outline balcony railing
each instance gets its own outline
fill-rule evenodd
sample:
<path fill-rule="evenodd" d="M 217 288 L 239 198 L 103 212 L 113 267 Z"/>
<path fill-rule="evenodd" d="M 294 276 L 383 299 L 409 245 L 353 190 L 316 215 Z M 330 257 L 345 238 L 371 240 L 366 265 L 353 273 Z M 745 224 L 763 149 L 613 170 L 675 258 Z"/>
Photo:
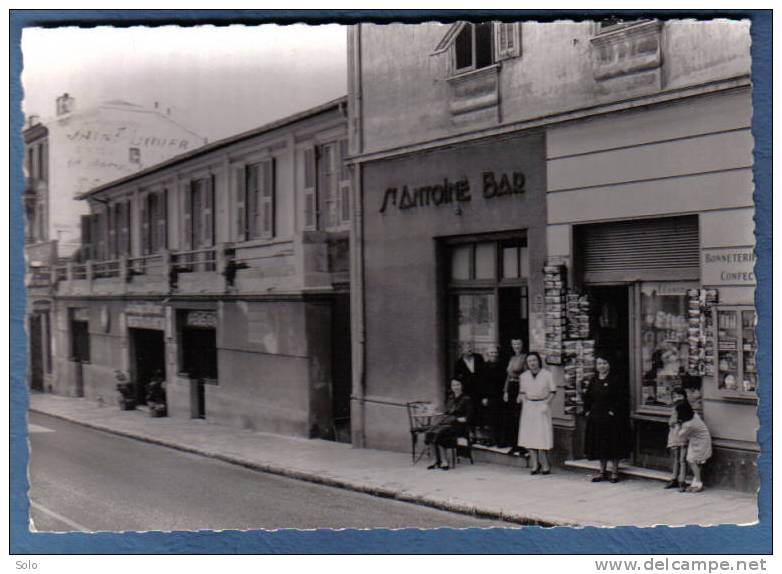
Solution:
<path fill-rule="evenodd" d="M 222 293 L 234 291 L 249 292 L 256 290 L 265 293 L 276 290 L 296 290 L 313 286 L 326 286 L 332 281 L 344 281 L 341 259 L 348 259 L 342 250 L 334 248 L 326 233 L 319 237 L 246 245 L 220 244 L 212 247 L 182 251 L 166 251 L 140 256 L 123 256 L 107 260 L 90 260 L 86 262 L 70 262 L 49 267 L 37 267 L 35 272 L 29 270 L 28 285 L 42 288 L 49 287 L 57 293 L 75 296 L 97 293 L 126 295 L 158 293 L 169 294 Z"/>
<path fill-rule="evenodd" d="M 110 278 L 119 277 L 121 274 L 121 260 L 108 260 L 106 261 L 92 262 L 92 279 L 105 278 Z"/>

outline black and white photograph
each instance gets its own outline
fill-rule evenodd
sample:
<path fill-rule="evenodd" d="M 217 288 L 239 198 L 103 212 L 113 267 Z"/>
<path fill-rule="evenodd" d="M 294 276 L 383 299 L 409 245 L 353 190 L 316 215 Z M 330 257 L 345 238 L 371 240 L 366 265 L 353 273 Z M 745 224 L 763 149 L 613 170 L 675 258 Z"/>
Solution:
<path fill-rule="evenodd" d="M 444 20 L 427 22 L 27 27 L 22 32 L 24 272 L 27 349 L 29 523 L 31 532 L 146 532 L 302 529 L 388 529 L 757 525 L 759 517 L 759 388 L 772 382 L 757 362 L 756 252 L 751 21 L 743 18 L 670 18 L 647 13 L 638 18 Z"/>

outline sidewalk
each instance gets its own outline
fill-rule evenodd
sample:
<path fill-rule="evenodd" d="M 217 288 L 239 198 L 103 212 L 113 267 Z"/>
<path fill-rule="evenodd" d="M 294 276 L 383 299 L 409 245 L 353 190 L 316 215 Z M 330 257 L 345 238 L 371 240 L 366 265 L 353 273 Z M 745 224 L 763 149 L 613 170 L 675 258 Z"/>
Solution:
<path fill-rule="evenodd" d="M 412 467 L 409 454 L 354 448 L 350 445 L 319 440 L 311 440 L 229 428 L 204 421 L 149 417 L 139 411 L 121 411 L 115 406 L 100 406 L 90 401 L 47 394 L 30 396 L 30 410 L 50 415 L 94 428 L 226 461 L 262 471 L 453 511 L 505 519 L 520 524 L 598 526 L 622 526 L 750 524 L 757 521 L 756 496 L 731 491 L 708 489 L 698 494 L 664 490 L 658 481 L 627 479 L 617 484 L 589 482 L 588 474 L 555 468 L 549 476 L 530 476 L 526 470 L 498 465 L 466 462 L 447 472 L 426 470 L 424 462 Z"/>

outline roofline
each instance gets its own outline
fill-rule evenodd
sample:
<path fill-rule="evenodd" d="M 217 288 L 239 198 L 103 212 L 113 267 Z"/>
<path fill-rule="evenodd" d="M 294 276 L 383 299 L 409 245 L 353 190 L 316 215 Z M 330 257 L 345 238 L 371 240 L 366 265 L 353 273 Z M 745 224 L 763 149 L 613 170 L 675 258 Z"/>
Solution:
<path fill-rule="evenodd" d="M 91 189 L 76 196 L 76 199 L 82 200 L 119 185 L 125 184 L 201 156 L 228 146 L 272 131 L 323 113 L 332 109 L 337 109 L 343 104 L 348 104 L 346 95 L 314 107 L 263 125 L 254 129 L 207 144 L 188 152 L 181 154 L 145 169 L 116 180 L 111 181 Z"/>

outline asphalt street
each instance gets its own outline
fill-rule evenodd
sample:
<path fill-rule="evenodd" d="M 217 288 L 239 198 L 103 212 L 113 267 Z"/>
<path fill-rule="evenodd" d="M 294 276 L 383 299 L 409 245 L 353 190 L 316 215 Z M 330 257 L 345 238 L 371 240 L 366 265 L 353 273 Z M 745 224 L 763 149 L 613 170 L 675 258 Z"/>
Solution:
<path fill-rule="evenodd" d="M 510 527 L 507 523 L 467 516 L 259 472 L 219 461 L 99 431 L 32 412 L 29 419 L 30 457 L 30 507 L 33 529 L 40 531 L 110 531 L 262 529 L 365 528 Z"/>

